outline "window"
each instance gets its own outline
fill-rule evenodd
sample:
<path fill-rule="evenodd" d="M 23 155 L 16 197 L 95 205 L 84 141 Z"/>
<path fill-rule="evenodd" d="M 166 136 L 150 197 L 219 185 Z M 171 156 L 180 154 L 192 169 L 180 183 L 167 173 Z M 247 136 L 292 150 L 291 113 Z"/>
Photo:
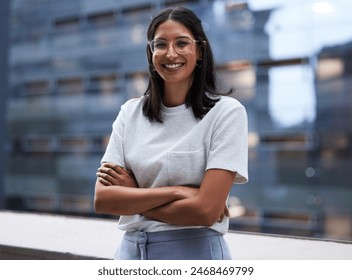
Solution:
<path fill-rule="evenodd" d="M 152 5 L 150 4 L 143 4 L 145 5 L 133 6 L 127 7 L 122 9 L 122 15 L 121 19 L 122 21 L 121 23 L 125 24 L 128 29 L 132 29 L 132 31 L 127 31 L 129 32 L 133 32 L 133 28 L 137 25 L 144 25 L 145 28 L 148 24 L 152 15 L 154 14 Z"/>
<path fill-rule="evenodd" d="M 256 74 L 254 68 L 249 61 L 240 60 L 238 61 L 232 61 L 228 63 L 218 66 L 217 69 L 218 88 L 219 88 L 221 92 L 226 92 L 232 88 L 235 90 L 234 96 L 242 101 L 254 99 L 255 97 L 255 92 Z"/>
<path fill-rule="evenodd" d="M 127 89 L 128 97 L 131 98 L 135 97 L 140 96 L 144 93 L 147 87 L 148 83 L 148 75 L 145 73 L 140 72 L 142 73 L 132 73 L 127 75 Z"/>
<path fill-rule="evenodd" d="M 135 17 L 136 18 L 151 11 L 152 10 L 152 6 L 149 4 L 145 4 L 147 5 L 135 6 L 130 7 L 122 9 L 122 13 L 125 17 L 129 17 L 131 18 Z"/>
<path fill-rule="evenodd" d="M 61 31 L 75 30 L 79 28 L 80 22 L 80 20 L 78 16 L 73 16 L 71 17 L 56 19 L 54 22 L 54 26 L 56 30 Z"/>
<path fill-rule="evenodd" d="M 25 94 L 27 96 L 31 96 L 44 95 L 49 93 L 49 82 L 46 80 L 37 80 L 33 81 L 29 81 L 24 84 Z"/>
<path fill-rule="evenodd" d="M 344 70 L 344 64 L 341 58 L 323 58 L 318 60 L 317 69 L 317 78 L 320 80 L 326 80 L 335 78 L 343 76 Z"/>
<path fill-rule="evenodd" d="M 55 140 L 53 137 L 47 136 L 41 136 L 37 135 L 39 136 L 27 136 L 22 139 L 22 150 L 25 152 L 51 152 L 55 150 Z"/>
<path fill-rule="evenodd" d="M 60 140 L 60 151 L 65 152 L 77 152 L 84 151 L 88 150 L 88 140 L 84 137 L 62 137 Z"/>
<path fill-rule="evenodd" d="M 82 93 L 83 91 L 83 82 L 82 78 L 78 77 L 70 77 L 68 78 L 63 78 L 58 80 L 57 83 L 57 90 L 58 94 L 67 94 L 69 95 Z"/>
<path fill-rule="evenodd" d="M 89 23 L 95 26 L 109 26 L 114 24 L 116 19 L 116 16 L 114 12 L 110 11 L 106 12 L 93 14 L 87 16 L 88 23 Z"/>
<path fill-rule="evenodd" d="M 90 86 L 89 91 L 93 93 L 106 94 L 111 94 L 116 92 L 117 90 L 117 83 L 118 79 L 115 73 L 107 73 L 107 74 L 103 74 L 98 76 L 92 76 L 90 79 Z"/>

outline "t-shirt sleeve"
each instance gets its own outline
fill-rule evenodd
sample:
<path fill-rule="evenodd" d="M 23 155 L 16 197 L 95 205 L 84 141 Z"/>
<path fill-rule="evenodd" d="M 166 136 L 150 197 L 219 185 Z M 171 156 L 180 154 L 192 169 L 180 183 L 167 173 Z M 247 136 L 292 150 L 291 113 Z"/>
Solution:
<path fill-rule="evenodd" d="M 120 111 L 116 119 L 113 123 L 112 128 L 112 132 L 105 152 L 102 158 L 101 162 L 109 162 L 117 164 L 125 168 L 126 168 L 126 165 L 124 155 L 124 131 L 125 125 L 124 106 L 122 106 Z"/>
<path fill-rule="evenodd" d="M 234 183 L 242 184 L 248 182 L 248 123 L 246 110 L 243 106 L 234 100 L 229 100 L 224 108 L 221 109 L 221 115 L 216 121 L 213 128 L 210 149 L 206 169 L 223 169 L 235 172 L 237 173 Z"/>

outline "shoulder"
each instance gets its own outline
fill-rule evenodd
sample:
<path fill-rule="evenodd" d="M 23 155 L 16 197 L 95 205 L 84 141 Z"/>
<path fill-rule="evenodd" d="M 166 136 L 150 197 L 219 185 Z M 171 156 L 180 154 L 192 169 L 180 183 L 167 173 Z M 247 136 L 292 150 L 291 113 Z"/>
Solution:
<path fill-rule="evenodd" d="M 136 115 L 141 114 L 142 110 L 143 102 L 143 97 L 139 97 L 137 98 L 133 98 L 128 100 L 124 103 L 122 104 L 118 113 L 115 121 L 117 124 L 122 122 L 122 123 L 126 122 L 130 119 L 136 117 Z"/>
<path fill-rule="evenodd" d="M 228 96 L 221 96 L 219 100 L 215 104 L 213 108 L 208 112 L 202 120 L 203 123 L 209 124 L 217 128 L 246 124 L 247 120 L 247 113 L 244 106 L 236 99 Z"/>
<path fill-rule="evenodd" d="M 232 97 L 226 96 L 221 96 L 220 100 L 216 103 L 214 107 L 209 111 L 206 117 L 209 119 L 211 119 L 215 126 L 230 125 L 232 126 L 236 124 L 236 125 L 245 124 L 247 121 L 247 113 L 245 107 L 236 99 Z"/>
<path fill-rule="evenodd" d="M 122 106 L 122 109 L 130 109 L 137 108 L 143 105 L 143 101 L 145 97 L 143 96 L 139 97 L 138 97 L 127 100 Z"/>
<path fill-rule="evenodd" d="M 221 96 L 218 102 L 217 101 L 215 105 L 210 111 L 211 113 L 217 115 L 217 116 L 221 116 L 229 114 L 233 114 L 235 111 L 237 115 L 238 114 L 246 114 L 246 110 L 244 106 L 236 99 L 232 97 L 226 96 Z"/>
<path fill-rule="evenodd" d="M 226 96 L 221 96 L 219 101 L 216 103 L 215 107 L 218 107 L 218 109 L 223 109 L 227 108 L 231 109 L 240 108 L 244 108 L 244 106 L 236 99 L 232 97 Z"/>
<path fill-rule="evenodd" d="M 137 113 L 142 113 L 143 104 L 144 96 L 140 96 L 142 97 L 133 98 L 126 101 L 121 107 L 119 115 L 120 114 L 122 114 L 126 116 L 126 117 L 129 116 L 135 115 Z"/>

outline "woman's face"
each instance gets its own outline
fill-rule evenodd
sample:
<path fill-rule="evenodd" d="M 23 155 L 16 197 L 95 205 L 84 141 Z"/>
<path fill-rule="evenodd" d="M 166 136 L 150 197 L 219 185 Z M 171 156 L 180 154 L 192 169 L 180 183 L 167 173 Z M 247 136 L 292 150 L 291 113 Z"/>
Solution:
<path fill-rule="evenodd" d="M 172 20 L 168 20 L 159 25 L 155 32 L 154 38 L 160 46 L 159 51 L 154 51 L 152 60 L 155 68 L 158 73 L 163 79 L 166 85 L 169 83 L 176 83 L 180 86 L 186 85 L 189 89 L 193 80 L 193 73 L 198 59 L 200 59 L 200 52 L 199 48 L 195 42 L 192 33 L 182 24 Z M 182 46 L 182 38 L 186 38 L 192 44 Z M 179 50 L 182 49 L 181 54 L 175 51 L 175 48 Z"/>

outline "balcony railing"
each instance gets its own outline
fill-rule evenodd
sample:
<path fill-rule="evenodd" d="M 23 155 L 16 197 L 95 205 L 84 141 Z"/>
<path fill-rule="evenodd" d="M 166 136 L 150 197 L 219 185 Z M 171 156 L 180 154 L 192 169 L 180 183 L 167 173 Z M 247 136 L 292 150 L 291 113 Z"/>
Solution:
<path fill-rule="evenodd" d="M 116 226 L 116 221 L 109 219 L 72 217 L 56 215 L 25 213 L 2 211 L 0 215 L 1 230 L 0 235 L 0 259 L 32 259 L 36 260 L 55 259 L 67 260 L 72 259 L 111 259 L 123 234 Z M 225 237 L 228 242 L 234 259 L 243 260 L 352 260 L 352 243 L 339 241 L 310 239 L 295 237 L 289 237 L 239 232 L 229 232 Z"/>

